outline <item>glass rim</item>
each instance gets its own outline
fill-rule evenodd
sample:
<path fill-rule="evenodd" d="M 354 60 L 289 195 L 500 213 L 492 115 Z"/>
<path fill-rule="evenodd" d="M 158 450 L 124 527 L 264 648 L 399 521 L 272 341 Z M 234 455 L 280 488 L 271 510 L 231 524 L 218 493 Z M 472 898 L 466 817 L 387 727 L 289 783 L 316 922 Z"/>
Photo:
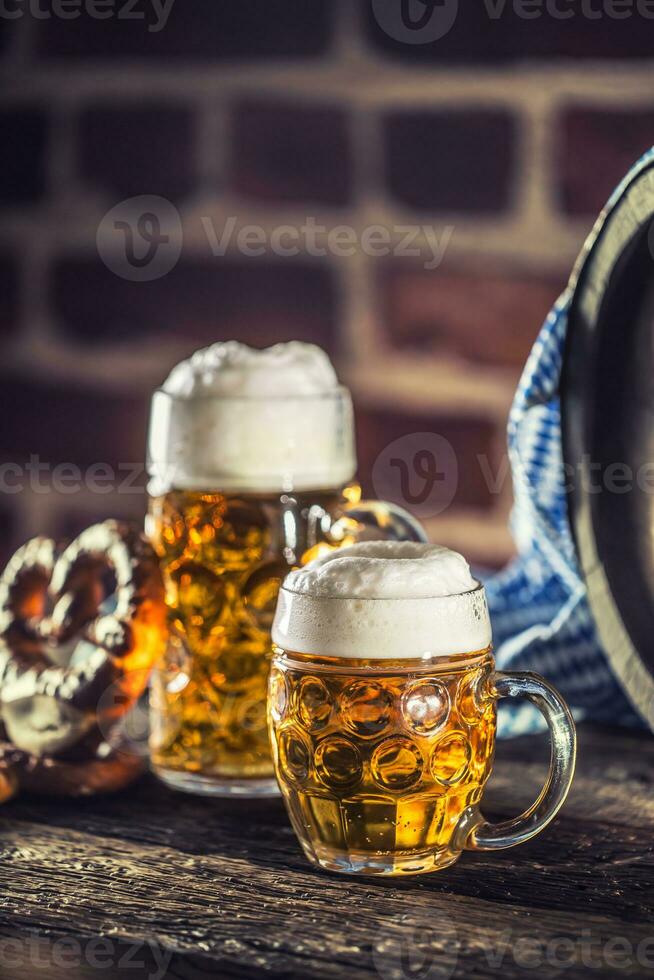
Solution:
<path fill-rule="evenodd" d="M 369 597 L 358 595 L 318 595 L 311 593 L 298 591 L 287 587 L 282 583 L 280 589 L 289 595 L 315 600 L 333 601 L 333 600 L 371 602 L 419 602 L 423 601 L 433 603 L 441 600 L 462 599 L 473 596 L 479 593 L 485 593 L 484 583 L 479 581 L 475 587 L 464 592 L 435 596 L 412 596 L 380 597 Z"/>
<path fill-rule="evenodd" d="M 203 392 L 189 396 L 167 391 L 162 385 L 154 389 L 153 396 L 162 395 L 173 401 L 184 402 L 206 401 L 225 402 L 261 402 L 278 404 L 296 402 L 322 401 L 326 402 L 341 400 L 345 397 L 351 399 L 351 391 L 345 384 L 339 384 L 332 389 L 315 393 L 259 394 L 249 395 Z"/>
<path fill-rule="evenodd" d="M 273 664 L 283 659 L 290 668 L 300 668 L 327 674 L 334 672 L 350 674 L 354 676 L 392 676 L 402 672 L 427 673 L 452 672 L 464 666 L 467 671 L 471 663 L 479 665 L 491 658 L 495 660 L 495 649 L 491 638 L 487 646 L 479 649 L 444 655 L 427 652 L 413 656 L 400 655 L 386 658 L 356 657 L 344 657 L 332 654 L 298 652 L 273 641 Z"/>

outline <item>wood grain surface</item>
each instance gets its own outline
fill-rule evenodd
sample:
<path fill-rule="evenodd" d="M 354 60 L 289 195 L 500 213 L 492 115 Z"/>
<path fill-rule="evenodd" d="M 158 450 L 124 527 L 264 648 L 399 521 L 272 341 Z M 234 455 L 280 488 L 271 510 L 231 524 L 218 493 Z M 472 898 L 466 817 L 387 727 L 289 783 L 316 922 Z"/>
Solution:
<path fill-rule="evenodd" d="M 23 797 L 0 809 L 0 980 L 115 978 L 341 978 L 385 980 L 430 980 L 440 978 L 654 977 L 654 739 L 642 734 L 581 727 L 577 776 L 570 797 L 559 817 L 540 837 L 522 847 L 499 853 L 466 853 L 455 866 L 436 874 L 401 880 L 355 879 L 319 871 L 308 864 L 299 850 L 280 801 L 229 803 L 173 794 L 149 776 L 129 792 L 112 797 L 72 802 Z M 501 744 L 483 808 L 494 819 L 515 814 L 533 800 L 544 778 L 547 754 L 543 739 L 529 737 Z"/>

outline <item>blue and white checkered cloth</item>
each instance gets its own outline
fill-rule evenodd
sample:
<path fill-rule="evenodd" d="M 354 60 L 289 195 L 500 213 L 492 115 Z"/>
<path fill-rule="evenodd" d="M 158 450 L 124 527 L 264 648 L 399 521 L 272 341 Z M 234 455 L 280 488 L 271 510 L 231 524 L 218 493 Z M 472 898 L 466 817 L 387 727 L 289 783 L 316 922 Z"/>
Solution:
<path fill-rule="evenodd" d="M 600 722 L 631 726 L 643 724 L 617 681 L 599 641 L 578 562 L 570 528 L 564 478 L 559 387 L 571 292 L 567 290 L 554 306 L 542 328 L 522 374 L 509 417 L 508 437 L 515 496 L 512 528 L 519 556 L 501 573 L 485 582 L 492 619 L 497 663 L 500 670 L 532 670 L 542 674 L 560 690 L 578 720 L 585 718 Z M 511 736 L 541 729 L 541 718 L 530 705 L 512 707 L 505 702 L 499 734 Z M 606 208 L 611 209 L 635 173 L 654 158 L 654 148 L 641 160 L 615 191 Z"/>

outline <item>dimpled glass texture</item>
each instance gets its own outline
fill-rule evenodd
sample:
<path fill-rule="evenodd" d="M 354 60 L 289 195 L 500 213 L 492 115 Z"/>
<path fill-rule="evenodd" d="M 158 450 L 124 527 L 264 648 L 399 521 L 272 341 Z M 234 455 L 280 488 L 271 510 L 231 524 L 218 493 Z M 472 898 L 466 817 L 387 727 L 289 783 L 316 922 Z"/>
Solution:
<path fill-rule="evenodd" d="M 322 526 L 339 517 L 345 499 L 340 490 L 289 495 L 231 494 L 173 491 L 150 502 L 150 537 L 159 557 L 165 584 L 172 639 L 165 656 L 154 672 L 151 695 L 151 754 L 154 770 L 172 786 L 206 792 L 255 792 L 258 780 L 264 789 L 276 792 L 266 719 L 266 702 L 272 645 L 270 633 L 280 583 L 291 568 L 302 560 L 305 552 L 318 546 Z M 322 710 L 319 691 L 306 690 L 305 716 L 319 726 Z"/>
<path fill-rule="evenodd" d="M 373 874 L 420 873 L 449 865 L 459 854 L 449 846 L 455 829 L 465 810 L 478 804 L 492 767 L 496 721 L 495 701 L 489 685 L 494 662 L 490 650 L 431 661 L 362 661 L 312 657 L 278 650 L 273 662 L 270 684 L 269 717 L 277 777 L 296 833 L 308 858 L 328 869 Z"/>

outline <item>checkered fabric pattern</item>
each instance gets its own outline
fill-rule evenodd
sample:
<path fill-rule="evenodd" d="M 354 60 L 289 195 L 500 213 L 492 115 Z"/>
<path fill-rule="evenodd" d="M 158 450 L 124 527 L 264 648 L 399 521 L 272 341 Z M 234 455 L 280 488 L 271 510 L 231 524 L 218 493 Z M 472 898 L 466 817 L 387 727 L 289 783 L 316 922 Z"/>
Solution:
<path fill-rule="evenodd" d="M 485 582 L 492 619 L 497 662 L 501 670 L 532 670 L 543 674 L 565 697 L 577 719 L 587 718 L 600 722 L 635 726 L 643 724 L 623 692 L 600 645 L 577 559 L 568 518 L 563 461 L 559 385 L 571 293 L 568 289 L 556 303 L 543 326 L 524 369 L 511 410 L 508 427 L 509 449 L 516 501 L 512 517 L 512 528 L 519 555 L 503 572 Z M 500 720 L 500 735 L 511 736 L 541 729 L 543 722 L 532 706 L 512 706 L 506 701 Z M 651 149 L 615 191 L 606 209 L 613 207 L 635 173 L 654 157 Z"/>

